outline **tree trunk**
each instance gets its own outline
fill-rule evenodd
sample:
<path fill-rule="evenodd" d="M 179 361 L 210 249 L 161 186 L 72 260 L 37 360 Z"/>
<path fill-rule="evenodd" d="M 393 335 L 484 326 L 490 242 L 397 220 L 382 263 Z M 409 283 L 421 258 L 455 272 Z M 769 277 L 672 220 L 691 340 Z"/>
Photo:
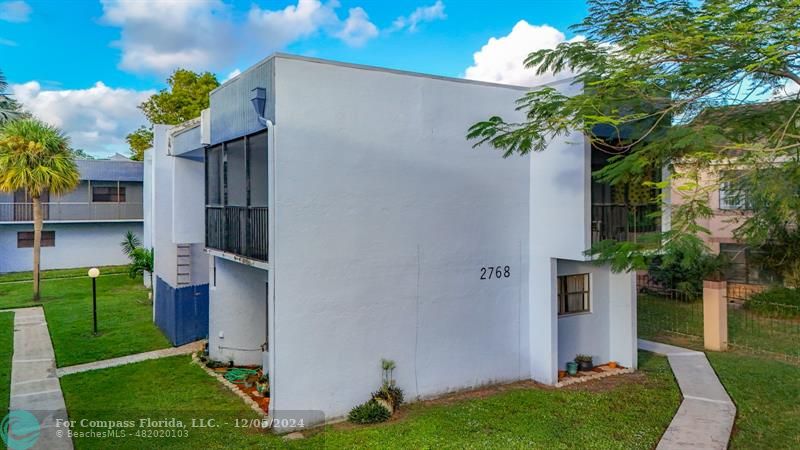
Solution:
<path fill-rule="evenodd" d="M 37 195 L 32 198 L 33 202 L 34 233 L 33 256 L 33 301 L 40 301 L 40 265 L 41 243 L 41 238 L 43 223 L 43 218 L 41 201 L 40 197 Z"/>

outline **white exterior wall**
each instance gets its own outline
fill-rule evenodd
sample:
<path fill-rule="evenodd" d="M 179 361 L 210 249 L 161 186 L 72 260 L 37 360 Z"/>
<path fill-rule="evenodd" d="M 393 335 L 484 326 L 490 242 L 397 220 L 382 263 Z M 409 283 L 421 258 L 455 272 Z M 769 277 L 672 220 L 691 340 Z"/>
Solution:
<path fill-rule="evenodd" d="M 153 186 L 154 180 L 153 151 L 150 149 L 144 152 L 143 163 L 143 236 L 142 243 L 143 247 L 147 249 L 154 248 L 154 244 L 153 231 L 154 227 L 153 222 L 153 209 L 154 191 Z M 143 283 L 145 287 L 151 288 L 150 272 L 145 272 L 143 278 Z M 155 308 L 153 313 L 155 317 Z M 155 290 L 155 286 L 151 289 Z"/>
<path fill-rule="evenodd" d="M 410 400 L 487 383 L 521 379 L 529 376 L 527 313 L 529 164 L 526 158 L 502 159 L 497 151 L 472 149 L 464 137 L 470 125 L 492 114 L 514 115 L 514 103 L 522 90 L 409 76 L 290 59 L 276 58 L 275 147 L 269 151 L 275 167 L 270 179 L 274 198 L 274 234 L 271 238 L 275 311 L 271 314 L 272 404 L 275 410 L 320 409 L 330 417 L 345 415 L 353 406 L 366 400 L 380 382 L 380 358 L 394 359 L 397 364 L 395 378 Z M 480 281 L 481 266 L 510 265 L 511 277 Z"/>
<path fill-rule="evenodd" d="M 44 224 L 43 230 L 47 231 L 51 230 L 55 231 L 55 247 L 41 247 L 41 266 L 42 270 L 86 267 L 106 265 L 123 265 L 129 262 L 119 245 L 128 229 L 141 238 L 143 230 L 141 222 L 105 222 L 100 223 Z M 0 273 L 32 270 L 32 248 L 17 248 L 17 231 L 33 231 L 33 224 L 0 225 Z"/>
<path fill-rule="evenodd" d="M 590 173 L 591 169 L 590 148 L 581 134 L 574 133 L 568 137 L 556 139 L 544 152 L 534 154 L 530 159 L 530 290 L 528 294 L 531 307 L 529 311 L 530 331 L 529 337 L 531 357 L 530 364 L 531 378 L 543 383 L 552 384 L 557 381 L 558 362 L 557 286 L 554 282 L 556 274 L 556 258 L 584 260 L 583 252 L 590 247 Z M 576 92 L 580 88 L 565 81 L 552 85 L 564 93 Z"/>
<path fill-rule="evenodd" d="M 192 284 L 196 285 L 208 283 L 209 272 L 207 255 L 203 253 L 205 224 L 204 209 L 204 184 L 205 180 L 203 163 L 183 158 L 168 155 L 168 138 L 171 126 L 157 125 L 154 128 L 154 147 L 146 153 L 145 168 L 145 197 L 150 199 L 149 204 L 145 211 L 147 238 L 155 250 L 155 274 L 175 288 L 178 284 L 177 275 L 177 244 L 192 244 Z"/>
<path fill-rule="evenodd" d="M 167 154 L 167 145 L 169 126 L 165 125 L 154 125 L 154 146 L 151 150 L 153 163 L 152 178 L 152 208 L 151 212 L 152 222 L 151 237 L 154 250 L 154 274 L 174 287 L 177 286 L 177 248 L 172 239 L 172 220 L 174 208 L 172 187 L 173 169 L 173 158 Z"/>
<path fill-rule="evenodd" d="M 238 365 L 262 365 L 261 345 L 266 341 L 267 318 L 266 314 L 267 302 L 267 272 L 220 258 L 213 258 L 211 269 L 216 271 L 216 286 L 224 286 L 224 289 L 216 289 L 213 280 L 209 287 L 209 355 L 212 359 L 225 362 L 232 360 Z"/>
<path fill-rule="evenodd" d="M 638 368 L 638 349 L 636 276 L 635 272 L 619 273 L 611 273 L 609 275 L 609 359 L 617 362 L 625 367 Z"/>

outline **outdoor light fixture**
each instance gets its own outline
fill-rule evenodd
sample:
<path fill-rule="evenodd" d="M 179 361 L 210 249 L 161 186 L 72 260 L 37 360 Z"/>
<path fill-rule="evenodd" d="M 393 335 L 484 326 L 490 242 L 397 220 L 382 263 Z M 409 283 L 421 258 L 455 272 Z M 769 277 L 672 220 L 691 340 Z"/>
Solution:
<path fill-rule="evenodd" d="M 257 87 L 252 90 L 251 102 L 254 108 L 256 113 L 259 120 L 262 124 L 267 125 L 264 115 L 266 103 L 266 88 Z"/>
<path fill-rule="evenodd" d="M 97 319 L 96 296 L 96 279 L 100 276 L 100 272 L 98 268 L 92 268 L 88 270 L 88 275 L 92 280 L 92 296 L 93 302 L 92 306 L 93 310 L 93 334 L 97 336 Z"/>

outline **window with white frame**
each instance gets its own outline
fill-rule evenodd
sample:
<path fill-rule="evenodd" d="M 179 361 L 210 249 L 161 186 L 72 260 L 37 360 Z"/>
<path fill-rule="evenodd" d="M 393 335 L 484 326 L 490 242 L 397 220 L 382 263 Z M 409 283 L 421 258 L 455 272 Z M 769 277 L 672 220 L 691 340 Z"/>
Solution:
<path fill-rule="evenodd" d="M 590 276 L 587 272 L 586 274 L 565 275 L 558 277 L 558 297 L 559 315 L 564 315 L 589 312 L 591 311 L 590 298 Z"/>
<path fill-rule="evenodd" d="M 749 208 L 749 204 L 747 198 L 746 191 L 742 188 L 741 183 L 736 181 L 737 176 L 737 172 L 729 172 L 724 176 L 725 181 L 720 182 L 719 195 L 719 208 L 722 210 L 745 210 Z"/>

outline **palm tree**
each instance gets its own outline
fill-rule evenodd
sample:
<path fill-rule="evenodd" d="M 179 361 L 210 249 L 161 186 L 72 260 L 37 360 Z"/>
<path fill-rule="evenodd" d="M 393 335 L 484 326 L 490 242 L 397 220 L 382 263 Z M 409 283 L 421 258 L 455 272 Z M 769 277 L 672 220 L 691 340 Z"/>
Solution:
<path fill-rule="evenodd" d="M 132 231 L 128 230 L 125 235 L 123 241 L 119 242 L 123 252 L 123 253 L 131 259 L 133 259 L 133 252 L 142 245 L 138 237 Z"/>
<path fill-rule="evenodd" d="M 15 100 L 12 99 L 4 92 L 8 85 L 2 71 L 0 71 L 0 125 L 6 122 L 20 117 L 21 113 L 19 105 Z"/>
<path fill-rule="evenodd" d="M 0 191 L 13 192 L 25 190 L 33 202 L 34 230 L 33 263 L 33 299 L 38 302 L 40 295 L 39 274 L 41 247 L 41 234 L 43 222 L 41 195 L 46 191 L 54 195 L 64 194 L 74 189 L 79 181 L 79 173 L 69 146 L 69 140 L 61 130 L 36 119 L 25 118 L 5 123 L 0 130 Z"/>
<path fill-rule="evenodd" d="M 141 276 L 146 272 L 149 273 L 150 279 L 150 289 L 153 290 L 154 255 L 153 249 L 147 249 L 140 247 L 138 247 L 133 249 L 130 254 L 131 264 L 129 267 L 129 274 L 131 278 L 135 278 Z"/>

